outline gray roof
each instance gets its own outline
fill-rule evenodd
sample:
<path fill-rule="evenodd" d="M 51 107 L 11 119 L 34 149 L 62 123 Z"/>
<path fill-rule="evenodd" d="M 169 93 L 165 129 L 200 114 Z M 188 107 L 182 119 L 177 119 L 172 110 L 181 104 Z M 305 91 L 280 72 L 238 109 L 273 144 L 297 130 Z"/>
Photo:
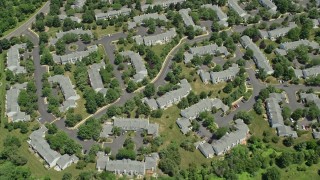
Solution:
<path fill-rule="evenodd" d="M 186 79 L 184 79 L 180 81 L 180 88 L 172 91 L 170 91 L 166 93 L 162 96 L 158 98 L 157 99 L 156 101 L 159 107 L 160 108 L 164 108 L 169 107 L 172 105 L 177 103 L 181 101 L 182 98 L 187 96 L 190 92 L 191 90 L 191 86 Z"/>
<path fill-rule="evenodd" d="M 122 128 L 123 130 L 130 131 L 135 131 L 143 129 L 145 129 L 149 132 L 147 133 L 150 134 L 154 136 L 158 136 L 159 126 L 158 124 L 151 124 L 148 119 L 141 119 L 135 118 L 137 119 L 129 118 L 119 118 L 115 117 L 114 120 L 114 126 Z"/>
<path fill-rule="evenodd" d="M 199 75 L 201 79 L 204 83 L 207 83 L 211 80 L 210 73 L 201 69 L 200 71 L 199 69 Z"/>
<path fill-rule="evenodd" d="M 189 132 L 190 130 L 190 128 L 191 124 L 189 119 L 185 118 L 178 118 L 176 121 L 176 122 L 180 129 L 183 134 L 185 134 Z"/>
<path fill-rule="evenodd" d="M 70 108 L 70 107 L 74 107 L 76 106 L 76 102 L 74 102 L 80 98 L 80 97 L 73 88 L 74 87 L 71 82 L 70 78 L 63 75 L 56 75 L 48 78 L 49 82 L 54 83 L 58 83 L 62 92 L 64 96 L 65 101 L 64 101 L 61 109 L 60 110 L 60 111 L 64 111 Z"/>
<path fill-rule="evenodd" d="M 152 13 L 148 14 L 145 14 L 133 17 L 134 22 L 137 23 L 141 23 L 144 21 L 142 20 L 153 19 L 157 19 L 165 21 L 169 21 L 168 20 L 164 14 Z"/>
<path fill-rule="evenodd" d="M 204 156 L 208 158 L 213 156 L 214 154 L 215 153 L 213 148 L 212 145 L 206 142 L 201 142 L 197 143 L 196 147 L 197 145 L 197 147 L 201 152 Z"/>
<path fill-rule="evenodd" d="M 65 15 L 58 15 L 58 16 L 60 20 L 65 20 L 63 19 L 69 18 L 73 21 L 79 23 L 82 21 L 81 19 L 75 16 L 71 16 L 69 17 Z"/>
<path fill-rule="evenodd" d="M 10 120 L 11 119 L 13 122 L 24 121 L 29 121 L 30 119 L 30 115 L 28 115 L 24 112 L 21 112 L 20 109 L 18 102 L 19 92 L 20 94 L 21 89 L 25 89 L 27 84 L 28 83 L 25 83 L 21 84 L 17 84 L 13 86 L 12 87 L 11 89 L 7 90 L 6 95 L 6 114 Z"/>
<path fill-rule="evenodd" d="M 145 169 L 147 170 L 151 170 L 155 171 L 156 170 L 159 158 L 159 154 L 157 153 L 151 153 L 151 154 L 145 157 Z"/>
<path fill-rule="evenodd" d="M 214 55 L 218 53 L 220 53 L 226 56 L 230 54 L 225 46 L 220 46 L 220 47 L 215 44 L 208 44 L 210 45 L 195 47 L 191 47 L 189 51 L 189 53 L 184 53 L 184 63 L 188 63 L 192 60 L 195 55 L 200 55 L 200 56 L 208 54 Z"/>
<path fill-rule="evenodd" d="M 286 100 L 287 99 L 286 94 L 286 92 L 284 91 L 281 93 L 270 93 L 269 96 L 270 98 L 274 98 L 278 101 L 276 102 L 282 102 Z"/>
<path fill-rule="evenodd" d="M 210 74 L 211 80 L 213 84 L 223 81 L 225 81 L 235 78 L 235 77 L 239 71 L 240 69 L 237 64 L 234 64 L 226 70 L 218 72 L 212 72 L 214 71 L 210 72 Z"/>
<path fill-rule="evenodd" d="M 185 52 L 184 55 L 184 63 L 188 63 L 191 62 L 191 61 L 194 57 L 194 55 L 189 53 L 190 52 Z"/>
<path fill-rule="evenodd" d="M 236 124 L 235 126 L 237 130 L 235 131 L 230 132 L 230 133 L 225 135 L 220 139 L 219 140 L 212 143 L 212 147 L 217 155 L 219 155 L 229 150 L 236 145 L 241 143 L 242 140 L 245 140 L 249 131 L 249 130 L 248 126 L 244 123 L 242 119 L 238 119 L 234 121 L 236 122 Z"/>
<path fill-rule="evenodd" d="M 56 34 L 56 38 L 51 39 L 49 42 L 50 45 L 52 45 L 56 44 L 57 41 L 65 35 L 68 34 L 75 34 L 79 35 L 86 34 L 91 35 L 89 36 L 93 37 L 93 35 L 91 31 L 89 30 L 84 30 L 81 28 L 76 28 L 78 29 L 74 29 L 69 31 L 64 31 L 66 32 L 61 31 L 57 33 Z"/>
<path fill-rule="evenodd" d="M 104 152 L 99 151 L 97 154 L 97 158 L 96 167 L 97 169 L 104 170 L 106 167 L 107 161 L 109 160 L 108 156 L 106 156 Z"/>
<path fill-rule="evenodd" d="M 133 76 L 133 80 L 136 82 L 141 82 L 146 76 L 147 78 L 148 73 L 143 60 L 141 56 L 139 54 L 132 51 L 126 51 L 119 53 L 124 56 L 128 56 L 129 57 L 134 68 L 136 72 L 137 73 Z"/>
<path fill-rule="evenodd" d="M 127 159 L 119 160 L 111 160 L 109 159 L 106 163 L 106 171 L 113 172 L 117 174 L 125 174 L 130 176 L 137 175 L 145 175 L 145 163 L 143 162 Z"/>
<path fill-rule="evenodd" d="M 156 1 L 152 4 L 145 4 L 141 6 L 142 11 L 146 11 L 149 7 L 152 8 L 155 6 L 159 6 L 158 5 L 163 7 L 167 7 L 171 4 L 175 4 L 184 2 L 185 1 L 187 0 L 158 0 Z"/>
<path fill-rule="evenodd" d="M 309 68 L 302 70 L 302 71 L 304 78 L 308 78 L 313 76 L 317 76 L 319 74 L 320 70 L 320 66 L 316 66 L 314 67 Z"/>
<path fill-rule="evenodd" d="M 137 44 L 142 44 L 142 41 L 145 45 L 149 46 L 159 44 L 163 44 L 170 41 L 177 35 L 176 32 L 175 28 L 172 28 L 167 31 L 163 33 L 154 35 L 145 36 L 143 37 L 139 36 L 135 36 L 134 38 Z"/>
<path fill-rule="evenodd" d="M 74 62 L 79 61 L 83 60 L 81 59 L 90 55 L 90 53 L 95 52 L 98 50 L 98 47 L 95 45 L 91 46 L 89 46 L 86 51 L 76 51 L 69 54 L 64 55 L 60 56 L 55 54 L 53 54 L 53 61 L 54 59 L 55 63 L 61 64 L 72 63 L 76 63 Z"/>
<path fill-rule="evenodd" d="M 180 14 L 184 22 L 185 26 L 193 26 L 195 30 L 196 29 L 200 29 L 204 31 L 205 31 L 205 27 L 202 28 L 202 27 L 195 25 L 195 24 L 192 18 L 189 14 L 189 12 L 192 10 L 189 8 L 187 9 L 181 9 L 179 10 L 179 14 Z"/>
<path fill-rule="evenodd" d="M 301 99 L 305 99 L 308 103 L 310 102 L 314 102 L 320 110 L 320 100 L 318 95 L 311 93 L 309 94 L 305 93 L 301 93 L 300 95 Z"/>
<path fill-rule="evenodd" d="M 269 9 L 276 11 L 277 10 L 277 6 L 270 0 L 259 0 L 260 4 L 263 4 L 261 5 Z"/>
<path fill-rule="evenodd" d="M 158 109 L 158 105 L 155 99 L 153 98 L 149 99 L 145 97 L 145 98 L 142 99 L 142 101 L 146 104 L 153 110 L 154 110 Z"/>
<path fill-rule="evenodd" d="M 302 78 L 303 77 L 303 73 L 301 69 L 293 69 L 296 77 L 298 78 Z"/>
<path fill-rule="evenodd" d="M 265 30 L 259 30 L 259 33 L 260 37 L 264 39 L 269 37 L 269 35 L 267 31 Z"/>
<path fill-rule="evenodd" d="M 114 133 L 112 133 L 113 125 L 111 124 L 105 123 L 107 124 L 103 124 L 102 126 L 102 130 L 100 134 L 100 137 L 103 138 L 108 138 L 109 136 L 110 135 Z"/>
<path fill-rule="evenodd" d="M 319 24 L 319 20 L 317 19 L 312 19 L 314 27 L 314 28 L 318 28 Z"/>
<path fill-rule="evenodd" d="M 137 161 L 128 159 L 118 160 L 110 160 L 108 156 L 106 156 L 104 152 L 98 152 L 97 155 L 97 161 L 96 168 L 102 170 L 104 170 L 115 173 L 115 174 L 119 174 L 131 176 L 137 175 L 145 175 L 145 171 L 148 170 L 155 171 L 158 163 L 159 157 L 158 153 L 152 153 L 149 155 L 145 156 L 145 161 Z"/>
<path fill-rule="evenodd" d="M 319 48 L 319 44 L 317 42 L 313 41 L 311 41 L 303 39 L 304 40 L 300 40 L 292 42 L 287 42 L 280 44 L 280 48 L 285 50 L 287 51 L 291 49 L 294 49 L 301 45 L 309 46 L 313 48 L 313 49 L 317 49 Z"/>
<path fill-rule="evenodd" d="M 81 9 L 85 4 L 86 0 L 75 0 L 74 3 L 75 4 L 70 6 L 73 8 L 77 8 Z"/>
<path fill-rule="evenodd" d="M 105 95 L 107 91 L 107 90 L 104 86 L 100 73 L 100 70 L 103 68 L 105 68 L 105 64 L 104 61 L 102 61 L 99 63 L 92 64 L 88 70 L 88 73 L 90 81 L 91 86 L 96 92 L 100 92 L 104 94 Z"/>
<path fill-rule="evenodd" d="M 279 28 L 269 31 L 268 32 L 268 36 L 270 39 L 274 39 L 279 37 L 284 36 L 292 29 L 298 26 L 293 22 L 290 22 L 288 27 Z"/>
<path fill-rule="evenodd" d="M 252 50 L 253 51 L 253 55 L 255 63 L 256 63 L 257 67 L 261 68 L 265 70 L 267 74 L 272 74 L 274 71 L 266 57 L 260 50 L 258 46 L 254 43 L 251 40 L 248 36 L 242 36 L 241 39 L 241 43 L 243 46 L 243 47 L 247 49 L 248 48 Z"/>
<path fill-rule="evenodd" d="M 78 162 L 79 158 L 74 155 L 71 156 L 67 154 L 65 154 L 61 156 L 57 162 L 57 167 L 58 165 L 61 170 L 62 170 L 66 168 L 69 164 Z"/>
<path fill-rule="evenodd" d="M 228 0 L 228 6 L 232 8 L 239 16 L 244 17 L 247 15 L 246 11 L 245 11 L 239 6 L 238 1 L 239 0 Z"/>
<path fill-rule="evenodd" d="M 210 4 L 207 4 L 200 6 L 204 8 L 209 8 L 215 11 L 220 21 L 218 22 L 221 24 L 225 26 L 228 26 L 228 21 L 227 23 L 228 17 L 222 10 L 219 6 Z"/>
<path fill-rule="evenodd" d="M 284 121 L 282 115 L 282 111 L 280 105 L 278 104 L 279 102 L 280 101 L 276 98 L 270 97 L 266 99 L 266 106 L 268 117 L 270 123 L 272 128 L 273 128 L 285 125 L 284 124 Z"/>
<path fill-rule="evenodd" d="M 281 48 L 277 48 L 274 50 L 275 54 L 277 54 L 283 56 L 287 55 L 287 54 L 286 50 L 280 49 Z"/>
<path fill-rule="evenodd" d="M 312 134 L 314 138 L 315 139 L 320 139 L 320 132 L 314 129 L 312 130 Z"/>
<path fill-rule="evenodd" d="M 247 35 L 243 36 L 240 38 L 240 42 L 242 46 L 243 46 L 246 50 L 248 46 L 253 43 L 249 36 L 245 36 Z"/>
<path fill-rule="evenodd" d="M 201 100 L 197 103 L 183 110 L 181 110 L 181 116 L 182 116 L 188 119 L 193 119 L 197 118 L 200 113 L 206 111 L 211 111 L 213 107 L 216 107 L 218 109 L 222 109 L 225 113 L 228 109 L 229 111 L 229 107 L 223 103 L 220 99 L 214 98 L 216 99 L 210 99 L 206 98 L 208 99 L 203 99 Z"/>
<path fill-rule="evenodd" d="M 19 49 L 26 49 L 26 45 L 25 43 L 23 44 L 17 44 L 13 46 L 8 50 L 7 55 L 7 69 L 11 70 L 14 74 L 26 73 L 26 71 L 25 67 L 21 66 L 20 65 L 20 56 Z"/>
<path fill-rule="evenodd" d="M 43 124 L 40 129 L 37 130 L 32 132 L 29 138 L 29 140 L 28 142 L 31 147 L 51 166 L 49 167 L 52 167 L 56 165 L 56 163 L 61 156 L 59 153 L 51 149 L 49 144 L 48 143 L 45 139 L 45 133 L 47 130 L 47 129 Z"/>
<path fill-rule="evenodd" d="M 290 136 L 295 138 L 298 137 L 297 132 L 292 130 L 292 128 L 288 126 L 282 125 L 284 126 L 281 126 L 277 127 L 277 132 L 278 136 L 282 136 L 280 137 L 286 136 L 284 137 Z"/>
<path fill-rule="evenodd" d="M 221 46 L 220 47 L 215 44 L 211 44 L 209 45 L 197 47 L 191 47 L 189 51 L 190 51 L 191 54 L 196 55 L 214 54 L 216 54 L 218 52 L 222 53 L 223 54 L 228 55 L 229 53 L 226 48 L 227 47 Z"/>
<path fill-rule="evenodd" d="M 96 20 L 103 19 L 107 19 L 112 17 L 116 17 L 120 15 L 129 15 L 131 11 L 131 9 L 129 8 L 123 8 L 119 10 L 113 10 L 109 11 L 106 13 L 99 13 L 95 15 Z"/>

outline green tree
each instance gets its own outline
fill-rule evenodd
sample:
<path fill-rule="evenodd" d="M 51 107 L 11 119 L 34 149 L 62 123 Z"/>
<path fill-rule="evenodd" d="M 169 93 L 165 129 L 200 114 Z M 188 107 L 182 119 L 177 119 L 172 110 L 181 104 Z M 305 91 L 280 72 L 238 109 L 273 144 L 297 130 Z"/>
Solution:
<path fill-rule="evenodd" d="M 79 128 L 78 135 L 78 137 L 84 140 L 89 139 L 99 140 L 98 139 L 100 135 L 100 132 L 102 128 L 102 127 L 99 120 L 92 118 L 91 118 L 84 123 L 86 124 L 82 124 Z"/>
<path fill-rule="evenodd" d="M 152 96 L 155 94 L 155 87 L 153 83 L 151 84 L 152 83 L 148 84 L 145 86 L 145 88 L 143 92 L 145 96 L 150 98 Z"/>
<path fill-rule="evenodd" d="M 126 89 L 127 91 L 127 92 L 131 93 L 135 91 L 137 88 L 137 87 L 136 83 L 131 80 L 130 80 Z"/>
<path fill-rule="evenodd" d="M 281 179 L 281 175 L 279 170 L 277 169 L 279 168 L 273 167 L 272 167 L 268 169 L 267 170 L 263 175 L 263 180 L 279 180 Z"/>
<path fill-rule="evenodd" d="M 72 180 L 72 174 L 70 173 L 64 173 L 62 179 L 63 180 Z"/>
<path fill-rule="evenodd" d="M 227 133 L 228 129 L 229 128 L 223 127 L 218 128 L 215 132 L 216 133 L 214 133 L 217 138 L 218 139 L 219 139 L 225 135 Z"/>

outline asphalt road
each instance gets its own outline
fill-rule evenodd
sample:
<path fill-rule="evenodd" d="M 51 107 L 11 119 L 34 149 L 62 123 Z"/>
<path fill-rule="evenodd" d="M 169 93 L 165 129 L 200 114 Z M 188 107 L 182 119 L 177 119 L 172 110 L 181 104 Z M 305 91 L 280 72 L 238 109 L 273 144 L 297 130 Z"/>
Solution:
<path fill-rule="evenodd" d="M 33 42 L 35 46 L 32 52 L 33 59 L 35 68 L 34 75 L 36 85 L 37 89 L 38 103 L 38 110 L 40 114 L 40 122 L 42 123 L 49 122 L 49 123 L 53 121 L 55 118 L 52 114 L 47 112 L 47 104 L 45 104 L 44 99 L 42 96 L 42 77 L 45 72 L 46 74 L 46 68 L 40 64 L 39 46 L 38 44 L 39 40 L 37 35 L 36 35 L 32 32 L 30 30 L 26 30 L 23 34 L 27 36 Z"/>
<path fill-rule="evenodd" d="M 31 17 L 23 24 L 7 35 L 2 37 L 3 38 L 0 38 L 1 39 L 5 39 L 4 38 L 10 39 L 12 37 L 16 36 L 20 36 L 20 35 L 25 33 L 28 28 L 31 27 L 32 23 L 35 22 L 36 16 L 37 14 L 41 13 L 41 12 L 45 14 L 49 13 L 50 7 L 50 1 L 47 1 L 37 13 Z"/>

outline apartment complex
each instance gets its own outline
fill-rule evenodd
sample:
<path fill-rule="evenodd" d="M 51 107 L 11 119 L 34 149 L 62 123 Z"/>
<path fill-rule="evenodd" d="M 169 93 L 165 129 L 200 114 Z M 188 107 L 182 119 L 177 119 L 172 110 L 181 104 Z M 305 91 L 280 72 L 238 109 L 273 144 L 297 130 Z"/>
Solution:
<path fill-rule="evenodd" d="M 59 108 L 60 112 L 65 112 L 69 109 L 72 108 L 76 108 L 77 104 L 76 101 L 81 98 L 80 97 L 76 92 L 74 89 L 74 87 L 71 82 L 70 78 L 63 75 L 56 75 L 48 78 L 48 81 L 52 83 L 58 83 L 60 88 L 62 92 L 64 97 L 64 101 Z"/>

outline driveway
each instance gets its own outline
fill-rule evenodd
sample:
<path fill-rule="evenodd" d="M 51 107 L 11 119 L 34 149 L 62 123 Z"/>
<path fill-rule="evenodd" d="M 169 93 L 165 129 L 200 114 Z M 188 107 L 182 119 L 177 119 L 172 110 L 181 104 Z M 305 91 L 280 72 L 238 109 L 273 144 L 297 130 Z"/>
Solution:
<path fill-rule="evenodd" d="M 116 137 L 112 137 L 110 138 L 114 141 L 111 143 L 104 143 L 104 147 L 110 147 L 111 149 L 111 151 L 112 155 L 116 155 L 118 153 L 119 149 L 121 149 L 122 148 L 124 143 L 126 139 L 126 134 L 122 134 L 122 135 Z"/>
<path fill-rule="evenodd" d="M 38 98 L 38 110 L 40 114 L 40 123 L 52 122 L 55 118 L 52 114 L 47 112 L 47 104 L 45 104 L 44 99 L 42 96 L 42 78 L 44 73 L 46 73 L 46 68 L 40 64 L 40 59 L 38 42 L 39 42 L 38 36 L 37 36 L 32 32 L 30 30 L 26 30 L 24 33 L 34 44 L 35 46 L 32 52 L 33 59 L 35 68 L 34 75 L 37 91 L 36 93 Z"/>

